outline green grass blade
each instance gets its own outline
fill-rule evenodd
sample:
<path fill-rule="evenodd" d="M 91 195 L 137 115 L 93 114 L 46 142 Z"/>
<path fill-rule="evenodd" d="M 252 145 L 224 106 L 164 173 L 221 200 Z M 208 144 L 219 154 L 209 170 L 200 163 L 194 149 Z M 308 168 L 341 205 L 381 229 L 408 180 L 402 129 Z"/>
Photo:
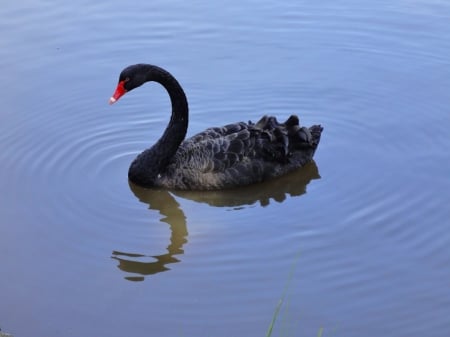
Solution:
<path fill-rule="evenodd" d="M 317 336 L 320 337 L 322 337 L 323 333 L 323 328 L 320 328 Z"/>
<path fill-rule="evenodd" d="M 276 321 L 278 315 L 282 305 L 283 301 L 284 300 L 280 299 L 277 306 L 273 316 L 267 332 L 266 335 L 266 337 L 270 337 L 272 335 L 272 331 Z"/>

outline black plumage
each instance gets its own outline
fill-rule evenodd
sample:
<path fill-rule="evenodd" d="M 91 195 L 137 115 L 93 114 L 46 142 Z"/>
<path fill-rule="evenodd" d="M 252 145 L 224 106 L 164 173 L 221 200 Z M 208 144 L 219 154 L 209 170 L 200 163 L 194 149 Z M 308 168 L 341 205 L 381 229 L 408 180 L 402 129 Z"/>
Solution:
<path fill-rule="evenodd" d="M 311 160 L 319 143 L 322 130 L 321 125 L 315 125 L 309 128 L 300 126 L 298 116 L 292 115 L 283 123 L 278 122 L 276 118 L 271 116 L 264 116 L 257 122 L 239 122 L 221 127 L 212 127 L 187 139 L 185 137 L 188 125 L 188 103 L 182 87 L 172 75 L 163 69 L 156 66 L 145 64 L 138 64 L 125 68 L 120 75 L 118 88 L 109 102 L 113 103 L 123 94 L 149 81 L 155 81 L 163 85 L 168 92 L 172 103 L 172 116 L 164 133 L 157 143 L 139 155 L 132 163 L 129 170 L 129 178 L 133 183 L 145 187 L 160 187 L 185 190 L 207 190 L 222 189 L 255 183 L 283 175 L 304 165 Z"/>

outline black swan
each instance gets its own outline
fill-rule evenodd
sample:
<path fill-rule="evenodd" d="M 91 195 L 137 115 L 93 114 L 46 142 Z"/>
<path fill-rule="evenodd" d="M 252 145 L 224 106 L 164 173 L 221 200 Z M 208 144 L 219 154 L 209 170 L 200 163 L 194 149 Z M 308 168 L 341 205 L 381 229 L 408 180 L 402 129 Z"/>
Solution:
<path fill-rule="evenodd" d="M 185 140 L 188 124 L 188 102 L 182 87 L 170 73 L 159 67 L 147 64 L 135 64 L 127 67 L 121 72 L 116 90 L 108 103 L 114 104 L 121 96 L 146 82 L 153 81 L 160 83 L 167 91 L 170 97 L 172 108 L 172 114 L 169 123 L 160 139 L 154 145 L 137 156 L 130 166 L 128 176 L 131 182 L 142 187 L 159 187 L 182 190 L 216 190 L 247 185 L 283 175 L 302 166 L 311 160 L 318 145 L 323 128 L 319 124 L 309 128 L 301 127 L 297 116 L 292 115 L 283 123 L 279 123 L 275 117 L 265 116 L 255 123 L 249 121 L 248 123 L 240 122 L 219 127 L 210 128 Z"/>

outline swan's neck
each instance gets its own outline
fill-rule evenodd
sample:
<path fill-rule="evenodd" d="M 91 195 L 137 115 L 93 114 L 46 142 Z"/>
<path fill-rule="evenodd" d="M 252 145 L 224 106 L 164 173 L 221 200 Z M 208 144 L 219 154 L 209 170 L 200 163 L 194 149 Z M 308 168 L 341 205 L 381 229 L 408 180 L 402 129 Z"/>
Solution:
<path fill-rule="evenodd" d="M 176 79 L 168 72 L 158 67 L 149 65 L 142 66 L 145 74 L 146 82 L 153 81 L 160 83 L 167 91 L 170 98 L 172 109 L 172 113 L 169 123 L 160 139 L 150 148 L 141 153 L 132 163 L 129 170 L 129 179 L 133 182 L 141 186 L 151 187 L 155 185 L 155 180 L 165 169 L 176 152 L 179 146 L 184 139 L 188 128 L 188 105 L 185 93 Z"/>

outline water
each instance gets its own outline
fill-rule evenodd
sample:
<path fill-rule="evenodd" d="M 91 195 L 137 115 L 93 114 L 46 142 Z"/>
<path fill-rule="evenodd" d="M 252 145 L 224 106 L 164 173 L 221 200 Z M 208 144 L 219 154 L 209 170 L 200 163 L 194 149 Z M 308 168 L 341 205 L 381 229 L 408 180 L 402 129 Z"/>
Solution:
<path fill-rule="evenodd" d="M 0 328 L 17 336 L 264 336 L 280 298 L 287 292 L 273 336 L 315 336 L 323 326 L 325 336 L 446 336 L 450 331 L 449 262 L 450 128 L 450 5 L 441 1 L 332 1 L 312 2 L 238 1 L 222 5 L 206 2 L 156 1 L 92 3 L 87 1 L 28 1 L 4 3 L 0 10 L 0 71 L 2 78 L 0 121 Z M 168 119 L 169 101 L 163 89 L 151 83 L 127 96 L 111 108 L 107 103 L 123 67 L 140 61 L 167 67 L 180 81 L 188 96 L 191 112 L 189 135 L 209 127 L 242 120 L 256 120 L 263 114 L 276 114 L 281 121 L 296 112 L 305 126 L 320 122 L 325 129 L 313 164 L 281 180 L 226 193 L 174 193 L 144 190 L 129 185 L 126 175 L 129 163 L 136 155 L 159 137 Z"/>

